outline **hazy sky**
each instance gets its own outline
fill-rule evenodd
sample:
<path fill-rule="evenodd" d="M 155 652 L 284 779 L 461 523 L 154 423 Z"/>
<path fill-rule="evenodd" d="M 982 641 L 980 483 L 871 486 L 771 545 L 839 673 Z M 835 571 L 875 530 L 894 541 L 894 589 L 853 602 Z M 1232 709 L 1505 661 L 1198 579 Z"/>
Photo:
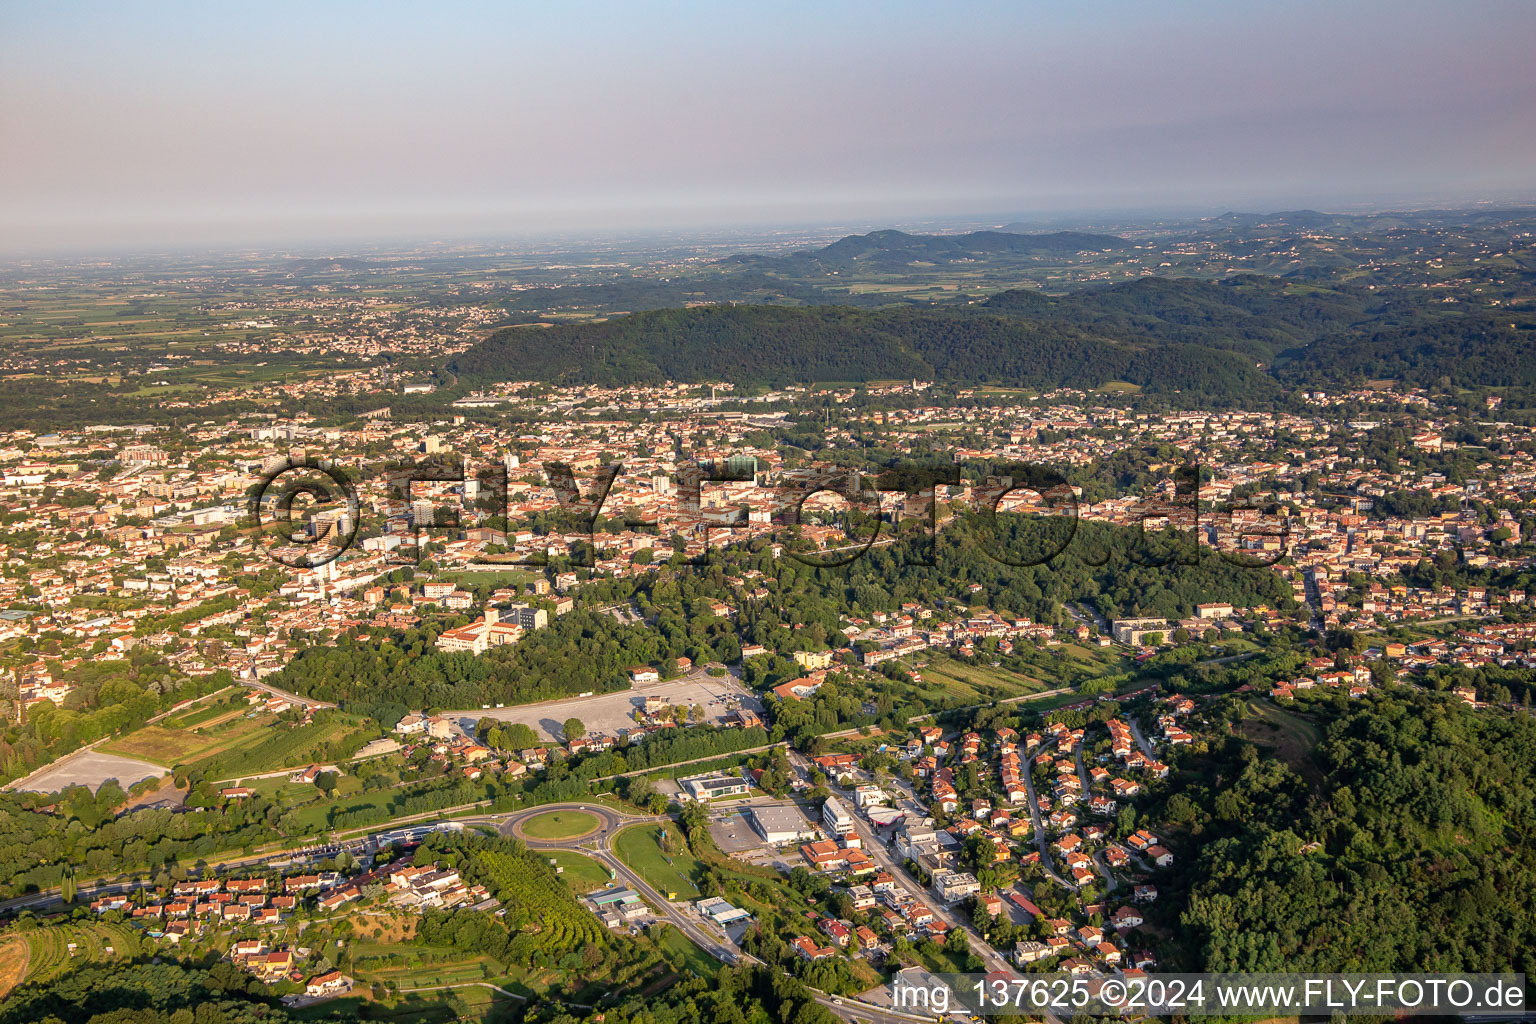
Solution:
<path fill-rule="evenodd" d="M 430 233 L 829 219 L 906 219 L 943 214 L 1167 206 L 1261 210 L 1371 196 L 1455 199 L 1536 194 L 1536 2 L 1038 3 L 576 3 L 81 3 L 8 1 L 0 7 L 0 247 L 407 232 Z"/>

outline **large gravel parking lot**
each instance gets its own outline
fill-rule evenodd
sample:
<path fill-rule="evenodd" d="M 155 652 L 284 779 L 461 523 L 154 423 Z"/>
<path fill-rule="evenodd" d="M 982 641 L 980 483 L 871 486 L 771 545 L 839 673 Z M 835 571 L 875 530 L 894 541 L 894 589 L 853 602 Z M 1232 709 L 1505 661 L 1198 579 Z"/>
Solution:
<path fill-rule="evenodd" d="M 714 678 L 699 670 L 686 677 L 653 684 L 642 684 L 629 690 L 498 709 L 463 709 L 443 713 L 459 722 L 460 727 L 470 732 L 481 717 L 491 717 L 505 722 L 526 724 L 546 740 L 560 741 L 562 724 L 571 717 L 580 718 L 589 733 L 616 734 L 635 725 L 633 714 L 647 696 L 658 696 L 673 705 L 703 705 L 707 724 L 720 724 L 737 705 L 761 712 L 759 700 L 730 676 Z"/>
<path fill-rule="evenodd" d="M 95 792 L 109 779 L 116 779 L 124 790 L 145 778 L 157 778 L 168 773 L 166 769 L 146 761 L 94 751 L 87 751 L 59 762 L 23 783 L 17 784 L 14 788 L 25 791 L 51 793 L 60 791 L 70 786 L 83 785 Z"/>

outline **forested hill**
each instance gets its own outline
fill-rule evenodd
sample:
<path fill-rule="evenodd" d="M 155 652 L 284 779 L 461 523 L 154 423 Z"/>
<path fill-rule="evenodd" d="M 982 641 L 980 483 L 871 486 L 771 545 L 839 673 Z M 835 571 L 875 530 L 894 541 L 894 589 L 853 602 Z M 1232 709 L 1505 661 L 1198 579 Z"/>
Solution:
<path fill-rule="evenodd" d="M 469 386 L 498 380 L 524 379 L 612 385 L 677 381 L 725 380 L 745 384 L 921 378 L 959 383 L 992 382 L 1041 387 L 1068 385 L 1091 388 L 1116 380 L 1130 381 L 1152 392 L 1188 391 L 1209 402 L 1274 397 L 1279 387 L 1248 359 L 1228 350 L 1154 339 L 1110 338 L 1063 324 L 1027 321 L 1014 316 L 981 314 L 966 308 L 857 310 L 843 307 L 714 306 L 642 313 L 595 325 L 507 329 L 452 359 L 447 368 Z"/>
<path fill-rule="evenodd" d="M 1488 312 L 1401 293 L 1389 295 L 1348 287 L 1325 288 L 1274 278 L 1246 275 L 1217 282 L 1151 277 L 1057 296 L 1026 290 L 1004 291 L 979 304 L 880 307 L 727 305 L 649 311 L 596 324 L 506 329 L 449 361 L 448 368 L 469 386 L 510 379 L 609 384 L 726 380 L 745 385 L 917 378 L 947 382 L 1095 388 L 1120 379 L 1154 394 L 1181 393 L 1210 406 L 1272 402 L 1290 385 L 1351 385 L 1382 377 L 1424 387 L 1450 382 L 1470 388 L 1536 384 L 1536 317 L 1524 312 Z"/>
<path fill-rule="evenodd" d="M 985 309 L 1041 324 L 1071 324 L 1086 332 L 1117 339 L 1133 338 L 1240 351 L 1263 363 L 1283 385 L 1332 387 L 1385 378 L 1417 386 L 1453 384 L 1474 387 L 1536 386 L 1536 317 L 1525 311 L 1493 312 L 1406 293 L 1385 294 L 1346 286 L 1326 288 L 1264 276 L 1244 275 L 1213 282 L 1182 278 L 1149 278 L 1052 297 L 1031 289 L 1001 292 L 980 305 Z"/>
<path fill-rule="evenodd" d="M 1152 277 L 1053 297 L 1031 289 L 1000 292 L 981 304 L 983 308 L 1040 323 L 1073 324 L 1086 331 L 1114 338 L 1139 338 L 1244 351 L 1265 362 L 1329 336 L 1346 332 L 1380 314 L 1381 299 L 1363 290 L 1329 290 L 1300 286 L 1270 277 L 1246 275 L 1213 282 L 1184 278 Z"/>
<path fill-rule="evenodd" d="M 916 262 L 932 264 L 960 263 L 993 256 L 1046 257 L 1071 256 L 1080 252 L 1099 253 L 1127 248 L 1127 242 L 1119 236 L 1072 231 L 1041 233 L 1020 233 L 1006 229 L 977 231 L 958 235 L 923 235 L 888 229 L 845 237 L 822 248 L 779 256 L 739 255 L 724 262 L 798 274 L 856 267 L 875 270 L 900 270 Z"/>

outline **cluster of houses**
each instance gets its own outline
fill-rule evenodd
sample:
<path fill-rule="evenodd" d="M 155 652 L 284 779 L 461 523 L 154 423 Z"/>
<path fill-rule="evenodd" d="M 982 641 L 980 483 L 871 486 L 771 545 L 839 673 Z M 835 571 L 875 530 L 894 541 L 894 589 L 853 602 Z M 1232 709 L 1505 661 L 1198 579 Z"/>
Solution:
<path fill-rule="evenodd" d="M 1380 648 L 1373 648 L 1364 652 L 1367 659 L 1383 657 L 1405 671 L 1424 672 L 1439 665 L 1479 668 L 1495 665 L 1510 668 L 1536 668 L 1536 622 L 1488 623 L 1456 629 L 1450 639 L 1431 638 L 1412 643 L 1388 641 Z"/>
<path fill-rule="evenodd" d="M 1105 969 L 1144 970 L 1156 967 L 1156 959 L 1147 953 L 1132 954 L 1128 952 L 1130 932 L 1144 924 L 1142 913 L 1133 906 L 1123 906 L 1103 917 L 1104 925 L 1086 924 L 1076 927 L 1067 919 L 1050 917 L 1023 894 L 1015 892 L 1007 897 L 1011 902 L 1043 924 L 1044 940 L 1024 940 L 1015 944 L 1014 959 L 1020 965 L 1057 961 L 1058 968 L 1073 975 L 1085 975 Z M 1092 906 L 1090 916 L 1102 915 L 1105 909 L 1102 905 Z"/>
<path fill-rule="evenodd" d="M 953 621 L 941 621 L 928 626 L 919 626 L 919 622 L 933 617 L 933 611 L 913 603 L 903 604 L 901 615 L 887 619 L 883 613 L 876 613 L 874 626 L 856 618 L 843 630 L 846 636 L 868 646 L 860 657 L 866 668 L 915 654 L 930 648 L 946 648 L 965 656 L 974 655 L 980 641 L 995 637 L 999 652 L 1011 654 L 1019 640 L 1042 644 L 1057 643 L 1057 627 L 1033 622 L 1029 618 L 1005 617 L 996 613 L 987 613 Z M 1089 632 L 1084 626 L 1082 634 L 1085 638 Z"/>
<path fill-rule="evenodd" d="M 102 897 L 89 904 L 97 914 L 120 911 L 146 926 L 149 936 L 179 943 L 183 938 L 220 925 L 276 925 L 308 899 L 339 884 L 340 876 L 335 871 L 314 874 L 289 876 L 274 883 L 265 878 L 227 878 L 216 877 L 176 882 L 169 893 L 143 898 L 148 889 Z"/>
<path fill-rule="evenodd" d="M 312 955 L 311 949 L 301 947 L 269 948 L 265 940 L 257 938 L 236 941 L 227 954 L 228 959 L 260 980 L 269 984 L 283 981 L 304 982 L 305 975 L 296 965 Z M 304 995 L 312 999 L 331 997 L 350 991 L 352 980 L 336 969 L 312 975 L 305 984 Z"/>
<path fill-rule="evenodd" d="M 499 904 L 483 887 L 469 885 L 453 870 L 432 865 L 416 866 L 403 858 L 348 878 L 333 870 L 271 878 L 263 877 L 212 877 L 175 882 L 166 893 L 154 893 L 148 887 L 94 899 L 89 906 L 97 915 L 119 910 L 152 937 L 174 943 L 225 927 L 276 926 L 300 908 L 328 914 L 365 897 L 370 887 L 380 886 L 392 905 L 415 910 L 459 908 L 490 909 Z"/>
<path fill-rule="evenodd" d="M 1347 669 L 1336 669 L 1334 658 L 1317 657 L 1310 660 L 1304 667 L 1305 674 L 1299 675 L 1294 679 L 1273 684 L 1270 691 L 1275 698 L 1294 698 L 1297 691 L 1306 691 L 1321 687 L 1346 693 L 1351 697 L 1360 697 L 1370 692 L 1372 686 L 1370 669 L 1359 663 Z"/>
<path fill-rule="evenodd" d="M 534 482 L 553 460 L 585 473 L 619 450 L 626 466 L 608 497 L 604 512 L 648 524 L 646 531 L 607 534 L 593 572 L 603 578 L 650 572 L 651 561 L 636 556 L 677 539 L 687 555 L 782 529 L 783 484 L 805 483 L 808 471 L 785 469 L 782 451 L 751 443 L 751 424 L 694 396 L 637 388 L 528 390 L 509 382 L 506 393 L 467 397 L 469 404 L 512 404 L 539 418 L 537 432 L 515 438 L 493 425 L 391 422 L 386 404 L 345 429 L 318 426 L 302 417 L 249 426 L 208 419 L 185 439 L 155 425 L 94 425 L 43 436 L 21 429 L 0 442 L 0 501 L 18 532 L 37 532 L 36 544 L 0 548 L 21 570 L 0 586 L 0 601 L 22 606 L 0 612 L 0 639 L 56 634 L 67 638 L 63 662 L 122 659 L 136 643 L 160 652 L 182 671 L 201 676 L 223 669 L 246 681 L 280 670 L 291 650 L 286 636 L 333 636 L 355 627 L 409 628 L 434 610 L 467 611 L 477 603 L 468 592 L 442 578 L 416 588 L 388 583 L 415 528 L 436 511 L 432 501 L 396 502 L 383 478 L 362 480 L 359 498 L 383 526 L 331 564 L 287 573 L 270 601 L 248 586 L 274 565 L 249 535 L 229 531 L 253 482 L 286 464 L 296 445 L 314 445 L 341 460 L 366 460 L 381 447 L 395 454 L 505 451 L 500 468 Z M 1257 488 L 1256 502 L 1274 494 L 1294 506 L 1288 543 L 1299 598 L 1312 591 L 1323 625 L 1355 628 L 1452 615 L 1492 618 L 1530 606 L 1523 587 L 1408 587 L 1402 576 L 1423 558 L 1449 553 L 1472 568 L 1525 568 L 1536 463 L 1519 437 L 1531 437 L 1529 425 L 1499 423 L 1504 451 L 1480 450 L 1476 471 L 1456 481 L 1423 464 L 1388 465 L 1353 457 L 1354 435 L 1378 422 L 1282 414 L 1134 413 L 1064 390 L 1057 404 L 1029 409 L 985 402 L 963 412 L 930 407 L 872 413 L 859 430 L 877 430 L 901 452 L 911 443 L 901 425 L 922 421 L 924 444 L 947 444 L 954 458 L 1076 465 L 1152 442 L 1209 449 L 1211 474 L 1201 494 L 1216 503 Z M 465 527 L 441 538 L 437 562 L 448 573 L 479 564 L 495 546 L 532 554 L 567 553 L 582 533 L 537 533 L 525 523 L 561 507 L 551 485 L 529 482 L 498 511 L 512 526 L 490 527 L 477 476 L 449 487 Z M 940 643 L 971 651 L 983 640 L 1053 642 L 1050 627 L 992 615 L 933 625 L 934 612 L 915 605 L 849 627 L 870 665 Z M 577 575 L 561 571 L 523 591 L 497 590 L 486 617 L 438 636 L 443 648 L 475 652 L 513 641 L 568 606 Z M 1170 480 L 1140 494 L 1118 495 L 1077 509 L 1083 520 L 1145 525 L 1179 521 Z M 1030 512 L 1032 498 L 990 480 L 899 500 L 899 516 L 927 515 L 935 497 Z M 743 480 L 722 485 L 718 500 L 679 502 L 677 481 L 706 456 L 740 464 Z M 1414 446 L 1429 453 L 1455 447 L 1428 398 L 1405 391 L 1365 396 L 1366 406 L 1392 399 L 1416 403 Z M 1420 515 L 1381 515 L 1372 502 L 1401 491 L 1419 491 L 1449 508 Z M 384 385 L 376 375 L 348 373 L 293 387 L 361 395 Z M 596 422 L 569 412 L 599 393 L 601 402 L 646 413 L 634 423 Z M 22 682 L 19 703 L 69 700 L 69 686 L 34 673 Z M 969 431 L 973 415 L 1000 428 L 984 445 L 928 429 L 956 418 Z M 743 601 L 765 595 L 760 569 L 732 570 L 725 581 Z M 100 500 L 77 508 L 48 498 L 47 488 L 91 490 Z M 1226 629 L 1234 623 L 1202 606 L 1194 620 L 1161 624 Z M 104 480 L 89 466 L 104 445 L 115 449 L 119 470 Z M 1448 656 L 1458 665 L 1525 652 L 1479 653 L 1473 641 Z M 125 607 L 105 615 L 77 597 L 120 596 Z M 846 540 L 837 531 L 808 526 L 802 534 L 818 544 Z M 210 629 L 236 638 L 216 646 L 185 641 Z M 145 621 L 171 615 L 181 627 L 145 630 Z M 1316 399 L 1321 406 L 1356 400 L 1345 391 Z M 1245 617 L 1279 622 L 1276 612 L 1246 608 Z M 1217 543 L 1227 528 L 1213 524 L 1201 543 Z M 830 427 L 829 444 L 854 436 Z M 706 530 L 713 522 L 735 524 L 737 530 Z M 1258 538 L 1253 543 L 1269 551 L 1276 538 Z"/>
<path fill-rule="evenodd" d="M 1352 559 L 1340 556 L 1325 561 L 1307 557 L 1300 584 L 1311 583 L 1325 626 L 1332 628 L 1369 629 L 1386 625 L 1455 616 L 1488 618 L 1529 607 L 1530 595 L 1521 587 L 1499 593 L 1482 586 L 1422 588 L 1376 578 L 1356 589 L 1347 579 L 1349 575 L 1362 572 L 1379 577 L 1389 566 L 1393 572 L 1425 556 L 1422 549 L 1442 527 L 1437 523 L 1421 528 L 1408 527 L 1415 535 L 1408 539 L 1418 549 L 1406 561 L 1386 561 L 1374 555 L 1362 555 Z M 1461 548 L 1463 532 L 1475 542 L 1485 531 L 1474 519 L 1469 523 L 1457 520 L 1446 521 L 1452 528 L 1443 532 L 1446 542 Z M 1376 533 L 1385 535 L 1386 530 L 1362 516 L 1352 516 L 1351 537 L 1363 537 Z M 1492 564 L 1486 555 L 1478 561 L 1484 566 Z M 1518 533 L 1519 525 L 1512 521 L 1508 526 Z"/>
<path fill-rule="evenodd" d="M 417 866 L 397 863 L 380 872 L 378 878 L 383 883 L 391 904 L 413 910 L 466 908 L 478 910 L 488 910 L 497 907 L 498 901 L 482 886 L 468 884 L 455 869 L 434 864 Z"/>

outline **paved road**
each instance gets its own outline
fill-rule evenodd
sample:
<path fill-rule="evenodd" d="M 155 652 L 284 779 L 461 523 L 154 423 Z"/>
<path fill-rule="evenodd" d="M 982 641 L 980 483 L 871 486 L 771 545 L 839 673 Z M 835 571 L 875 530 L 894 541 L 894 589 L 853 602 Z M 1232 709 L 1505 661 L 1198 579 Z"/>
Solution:
<path fill-rule="evenodd" d="M 1045 874 L 1058 884 L 1075 892 L 1076 886 L 1064 879 L 1061 875 L 1050 852 L 1048 834 L 1033 781 L 1033 772 L 1032 761 L 1026 760 L 1022 766 L 1029 808 L 1034 829 L 1035 841 L 1040 857 L 1041 867 Z"/>
<path fill-rule="evenodd" d="M 1134 715 L 1127 715 L 1126 720 L 1131 734 L 1144 756 L 1153 759 L 1157 758 L 1156 752 L 1143 735 L 1138 725 Z"/>
<path fill-rule="evenodd" d="M 478 816 L 462 819 L 465 823 L 494 825 L 504 836 L 517 838 L 533 849 L 575 849 L 610 837 L 619 830 L 633 824 L 669 820 L 666 815 L 646 815 L 621 811 L 601 804 L 573 801 L 564 803 L 542 804 L 512 812 Z M 597 830 L 582 836 L 560 839 L 540 839 L 521 834 L 520 826 L 530 818 L 557 811 L 581 811 L 593 816 L 601 822 Z"/>
<path fill-rule="evenodd" d="M 977 954 L 983 961 L 988 971 L 1004 971 L 1011 977 L 1015 975 L 1009 962 L 987 943 L 970 923 L 929 897 L 927 903 L 936 918 L 950 928 L 959 928 L 966 934 Z M 860 835 L 864 847 L 881 867 L 895 877 L 904 880 L 908 888 L 917 893 L 925 893 L 925 887 L 898 862 L 864 819 L 856 814 L 853 818 L 856 832 Z M 791 763 L 806 773 L 811 769 L 810 764 L 798 751 L 790 750 Z"/>
<path fill-rule="evenodd" d="M 1091 796 L 1091 779 L 1086 769 L 1083 752 L 1083 741 L 1074 745 L 1073 753 L 1076 770 L 1081 787 L 1082 800 L 1086 801 Z"/>
<path fill-rule="evenodd" d="M 762 962 L 704 926 L 703 921 L 665 898 L 618 858 L 611 848 L 612 839 L 621 830 L 636 824 L 672 819 L 662 816 L 646 816 L 623 813 L 598 805 L 574 803 L 546 805 L 502 817 L 501 832 L 521 838 L 532 849 L 571 849 L 592 857 L 609 868 L 658 912 L 658 916 L 674 926 L 691 941 L 716 959 L 726 963 L 748 962 L 758 964 Z M 515 829 L 518 824 L 538 814 L 561 809 L 586 811 L 599 818 L 600 828 L 585 836 L 562 840 L 533 840 L 519 835 Z M 816 994 L 815 999 L 847 1022 L 869 1021 L 875 1024 L 910 1024 L 914 1021 L 928 1021 L 928 1017 L 899 1013 L 854 999 Z M 977 938 L 978 948 L 986 948 Z"/>
<path fill-rule="evenodd" d="M 1074 758 L 1079 779 L 1082 786 L 1083 799 L 1085 804 L 1091 794 L 1091 781 L 1086 769 L 1083 751 L 1084 744 L 1080 742 L 1074 747 Z M 1113 893 L 1118 887 L 1118 881 L 1097 853 L 1089 855 L 1096 868 L 1106 880 L 1107 884 L 1106 893 Z"/>
<path fill-rule="evenodd" d="M 846 1021 L 868 1021 L 874 1024 L 910 1024 L 933 1021 L 934 1016 L 905 1013 L 851 999 L 833 997 L 819 994 L 814 997 L 816 1001 Z"/>
<path fill-rule="evenodd" d="M 259 681 L 243 681 L 241 685 L 267 693 L 313 709 L 330 708 L 336 708 L 336 704 L 303 697 Z"/>
<path fill-rule="evenodd" d="M 565 849 L 584 853 L 601 862 L 644 898 L 661 917 L 675 926 L 693 942 L 722 962 L 733 963 L 740 959 L 753 959 L 740 951 L 732 942 L 705 929 L 702 920 L 689 915 L 658 892 L 614 854 L 610 844 L 618 832 L 633 825 L 671 820 L 668 816 L 631 814 L 600 805 L 572 802 L 568 803 L 543 805 L 503 816 L 487 816 L 487 820 L 500 817 L 498 827 L 502 834 L 520 839 L 531 849 Z M 530 838 L 521 833 L 519 826 L 532 817 L 558 810 L 580 811 L 593 815 L 600 823 L 597 830 L 582 836 L 555 840 Z"/>

